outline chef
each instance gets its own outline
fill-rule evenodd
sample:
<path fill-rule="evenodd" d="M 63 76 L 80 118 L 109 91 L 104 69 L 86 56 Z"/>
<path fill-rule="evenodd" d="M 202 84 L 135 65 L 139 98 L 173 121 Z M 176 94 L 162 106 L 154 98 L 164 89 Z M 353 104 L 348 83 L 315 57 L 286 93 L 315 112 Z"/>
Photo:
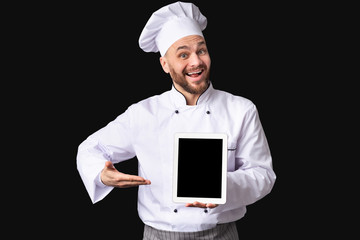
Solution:
<path fill-rule="evenodd" d="M 176 2 L 161 8 L 153 13 L 146 24 L 139 38 L 139 45 L 146 52 L 160 52 L 160 63 L 164 72 L 170 76 L 173 82 L 172 88 L 162 94 L 145 99 L 132 105 L 115 119 L 91 135 L 79 145 L 77 157 L 77 168 L 84 184 L 93 203 L 100 201 L 115 188 L 138 187 L 138 213 L 144 224 L 144 239 L 187 239 L 207 236 L 211 239 L 238 239 L 235 222 L 245 216 L 246 206 L 260 200 L 272 190 L 276 177 L 272 167 L 272 159 L 267 141 L 259 117 L 256 106 L 248 99 L 215 89 L 210 79 L 211 60 L 203 33 L 208 20 L 193 3 Z M 174 135 L 178 132 L 216 133 L 226 133 L 228 138 L 227 203 L 219 205 L 211 203 L 196 202 L 181 204 L 172 202 L 172 190 Z M 113 164 L 136 157 L 138 161 L 138 176 L 126 174 L 116 169 Z M 203 159 L 197 159 L 205 164 L 212 164 Z M 207 184 L 206 178 L 201 184 Z"/>

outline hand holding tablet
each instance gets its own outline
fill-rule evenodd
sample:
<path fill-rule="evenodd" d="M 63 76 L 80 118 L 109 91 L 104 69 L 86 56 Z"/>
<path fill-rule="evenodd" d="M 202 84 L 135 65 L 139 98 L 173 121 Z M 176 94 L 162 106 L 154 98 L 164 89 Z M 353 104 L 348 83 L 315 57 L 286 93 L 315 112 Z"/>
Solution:
<path fill-rule="evenodd" d="M 214 208 L 218 206 L 218 204 L 209 203 L 205 203 L 196 202 L 192 203 L 186 203 L 186 205 L 184 206 L 188 207 L 192 207 L 207 208 Z"/>

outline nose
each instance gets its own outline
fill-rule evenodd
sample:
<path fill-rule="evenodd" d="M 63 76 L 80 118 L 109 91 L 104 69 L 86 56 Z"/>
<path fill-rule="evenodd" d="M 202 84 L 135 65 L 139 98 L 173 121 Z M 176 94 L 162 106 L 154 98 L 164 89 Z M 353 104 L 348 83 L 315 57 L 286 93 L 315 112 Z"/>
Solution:
<path fill-rule="evenodd" d="M 202 62 L 202 61 L 198 54 L 194 53 L 190 55 L 189 60 L 189 66 L 191 67 L 195 67 L 199 66 Z"/>

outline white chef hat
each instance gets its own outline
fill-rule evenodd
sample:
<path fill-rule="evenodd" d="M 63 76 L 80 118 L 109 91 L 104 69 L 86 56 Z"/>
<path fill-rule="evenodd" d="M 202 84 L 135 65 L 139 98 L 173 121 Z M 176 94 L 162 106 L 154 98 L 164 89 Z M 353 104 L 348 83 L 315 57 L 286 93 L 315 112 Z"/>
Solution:
<path fill-rule="evenodd" d="M 140 36 L 139 41 L 140 48 L 147 52 L 156 52 L 160 51 L 161 56 L 164 56 L 170 46 L 175 42 L 181 38 L 192 35 L 198 35 L 203 36 L 202 31 L 206 28 L 207 22 L 206 17 L 202 15 L 198 7 L 191 3 L 183 2 L 178 1 L 163 7 L 153 13 L 146 24 Z"/>

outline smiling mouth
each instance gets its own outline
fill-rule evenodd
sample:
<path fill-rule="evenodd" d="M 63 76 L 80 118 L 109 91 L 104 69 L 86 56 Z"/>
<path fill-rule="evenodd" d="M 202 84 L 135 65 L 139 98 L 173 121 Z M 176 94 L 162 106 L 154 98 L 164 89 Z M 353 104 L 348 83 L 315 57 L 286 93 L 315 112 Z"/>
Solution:
<path fill-rule="evenodd" d="M 198 71 L 197 71 L 186 73 L 187 76 L 195 78 L 196 77 L 200 76 L 203 72 L 205 70 L 200 70 Z"/>

